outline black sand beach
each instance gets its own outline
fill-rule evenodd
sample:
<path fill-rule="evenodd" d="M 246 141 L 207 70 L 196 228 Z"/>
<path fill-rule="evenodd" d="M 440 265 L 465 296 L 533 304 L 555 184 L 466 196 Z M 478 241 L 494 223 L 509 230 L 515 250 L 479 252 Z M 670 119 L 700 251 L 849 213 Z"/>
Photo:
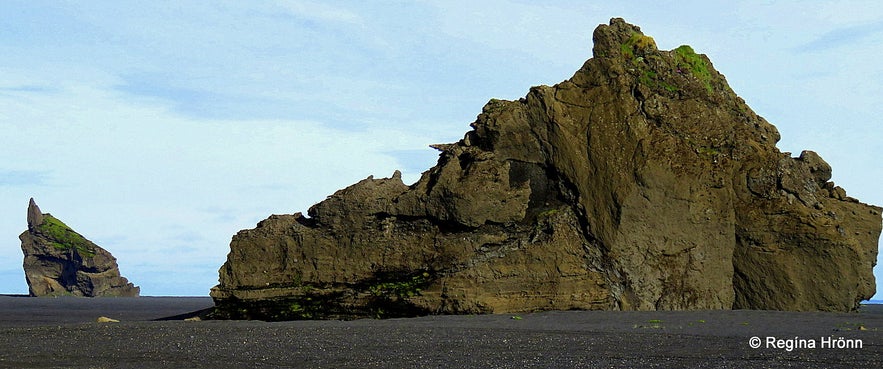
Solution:
<path fill-rule="evenodd" d="M 883 305 L 866 305 L 857 313 L 806 313 L 759 311 L 627 312 L 595 312 L 575 311 L 512 315 L 446 316 L 382 320 L 270 322 L 250 321 L 183 321 L 189 313 L 213 306 L 210 298 L 147 297 L 126 299 L 33 298 L 0 295 L 0 368 L 441 368 L 473 367 L 490 368 L 702 367 L 707 368 L 760 368 L 783 367 L 812 368 L 870 368 L 883 366 Z M 99 315 L 119 319 L 119 323 L 96 323 Z M 750 347 L 751 337 L 760 337 L 760 348 Z M 768 336 L 780 341 L 768 343 Z"/>

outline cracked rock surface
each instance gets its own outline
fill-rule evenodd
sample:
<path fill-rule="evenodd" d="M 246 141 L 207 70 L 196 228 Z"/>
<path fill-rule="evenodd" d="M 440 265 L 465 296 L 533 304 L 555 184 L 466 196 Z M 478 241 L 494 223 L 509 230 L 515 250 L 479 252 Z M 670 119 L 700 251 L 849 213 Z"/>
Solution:
<path fill-rule="evenodd" d="M 874 266 L 881 227 L 881 209 L 848 197 L 843 189 L 830 182 L 832 168 L 815 152 L 805 151 L 795 158 L 775 148 L 780 135 L 774 126 L 753 112 L 731 89 L 709 59 L 685 45 L 670 51 L 657 50 L 654 40 L 620 18 L 595 29 L 593 55 L 571 78 L 556 85 L 534 87 L 519 101 L 490 100 L 462 141 L 432 146 L 441 152 L 437 164 L 411 186 L 404 185 L 398 172 L 390 178 L 369 178 L 337 192 L 309 209 L 308 214 L 274 215 L 233 237 L 227 261 L 220 269 L 220 283 L 210 292 L 216 303 L 215 317 L 269 319 L 344 318 L 515 312 L 580 309 L 619 310 L 745 309 L 850 311 L 875 293 Z"/>

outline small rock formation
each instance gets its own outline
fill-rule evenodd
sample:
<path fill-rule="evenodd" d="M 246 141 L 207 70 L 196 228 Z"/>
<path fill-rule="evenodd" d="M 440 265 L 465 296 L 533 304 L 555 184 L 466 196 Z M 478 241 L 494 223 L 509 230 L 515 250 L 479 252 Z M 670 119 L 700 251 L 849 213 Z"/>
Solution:
<path fill-rule="evenodd" d="M 775 127 L 753 112 L 733 91 L 707 58 L 685 45 L 670 51 L 658 50 L 653 39 L 619 18 L 595 29 L 593 55 L 570 79 L 553 86 L 537 86 L 519 101 L 491 100 L 460 142 L 432 146 L 441 152 L 438 163 L 411 186 L 404 185 L 397 171 L 391 178 L 368 178 L 339 191 L 309 209 L 308 214 L 274 215 L 233 237 L 228 258 L 211 293 L 216 303 L 214 318 L 270 319 L 386 317 L 431 314 L 499 313 L 574 309 L 633 310 L 748 309 L 850 311 L 875 293 L 874 267 L 881 228 L 881 208 L 860 203 L 831 182 L 831 168 L 815 152 L 805 151 L 796 159 L 776 148 L 779 134 Z"/>
<path fill-rule="evenodd" d="M 48 213 L 43 214 L 32 197 L 28 209 L 28 229 L 19 236 L 24 257 L 24 269 L 31 296 L 43 296 L 66 295 L 93 297 L 138 297 L 141 289 L 135 286 L 120 274 L 116 260 L 109 252 L 91 242 Z"/>

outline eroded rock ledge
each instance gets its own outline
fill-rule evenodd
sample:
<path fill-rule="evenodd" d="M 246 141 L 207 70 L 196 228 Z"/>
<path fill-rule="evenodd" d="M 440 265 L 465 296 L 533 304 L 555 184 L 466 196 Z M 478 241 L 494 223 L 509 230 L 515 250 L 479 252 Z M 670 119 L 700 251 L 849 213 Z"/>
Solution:
<path fill-rule="evenodd" d="M 437 164 L 411 186 L 404 185 L 398 172 L 390 178 L 364 180 L 338 192 L 310 208 L 308 214 L 274 215 L 233 237 L 227 261 L 220 270 L 220 284 L 212 290 L 218 318 L 278 319 L 384 317 L 430 314 L 498 313 L 577 309 L 668 310 L 691 309 L 755 309 L 849 311 L 875 293 L 874 266 L 881 227 L 881 208 L 860 203 L 830 181 L 831 169 L 816 153 L 805 151 L 795 158 L 776 149 L 777 129 L 755 113 L 732 90 L 706 57 L 685 46 L 669 51 L 658 50 L 653 39 L 619 18 L 595 29 L 593 56 L 571 78 L 554 86 L 537 86 L 519 101 L 490 100 L 463 139 L 453 144 L 434 145 L 441 153 Z"/>

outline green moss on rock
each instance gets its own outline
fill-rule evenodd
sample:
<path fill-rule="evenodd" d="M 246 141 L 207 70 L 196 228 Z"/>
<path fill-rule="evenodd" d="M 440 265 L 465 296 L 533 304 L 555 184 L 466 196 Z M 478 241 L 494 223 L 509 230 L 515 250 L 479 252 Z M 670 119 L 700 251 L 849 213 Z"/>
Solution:
<path fill-rule="evenodd" d="M 391 281 L 386 281 L 375 284 L 369 287 L 369 290 L 372 295 L 379 297 L 390 298 L 394 297 L 401 298 L 409 298 L 420 294 L 421 290 L 421 287 L 427 284 L 427 280 L 431 275 L 427 272 L 423 272 L 423 273 L 411 276 L 403 280 Z"/>
<path fill-rule="evenodd" d="M 620 52 L 626 57 L 630 59 L 635 57 L 636 53 L 640 54 L 645 50 L 656 50 L 657 48 L 655 41 L 652 37 L 641 34 L 637 32 L 633 32 L 628 40 L 624 43 L 620 45 Z"/>
<path fill-rule="evenodd" d="M 657 89 L 661 88 L 669 92 L 675 92 L 680 91 L 678 87 L 663 80 L 655 71 L 647 69 L 643 69 L 641 74 L 639 77 L 639 82 L 644 85 L 648 86 L 652 88 Z"/>
<path fill-rule="evenodd" d="M 713 89 L 711 82 L 712 78 L 710 69 L 705 59 L 694 51 L 692 47 L 688 45 L 683 45 L 674 49 L 678 68 L 682 70 L 688 71 L 701 82 L 710 93 Z"/>
<path fill-rule="evenodd" d="M 48 236 L 51 240 L 51 245 L 57 249 L 64 250 L 75 250 L 83 256 L 94 257 L 96 252 L 90 241 L 86 240 L 83 236 L 74 231 L 60 220 L 49 214 L 45 214 L 42 224 L 37 227 L 39 231 Z"/>

